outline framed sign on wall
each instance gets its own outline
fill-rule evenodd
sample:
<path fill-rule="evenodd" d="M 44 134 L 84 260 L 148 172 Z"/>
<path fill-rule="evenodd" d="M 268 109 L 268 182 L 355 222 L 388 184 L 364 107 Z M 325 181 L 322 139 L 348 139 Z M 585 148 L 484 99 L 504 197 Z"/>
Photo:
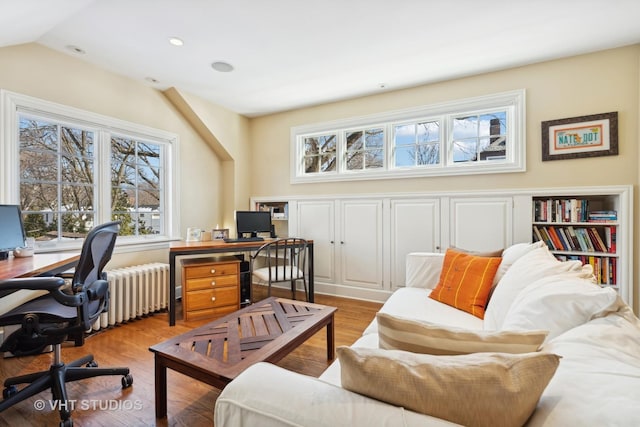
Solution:
<path fill-rule="evenodd" d="M 618 155 L 618 112 L 610 112 L 599 114 L 546 121 L 542 122 L 542 161 L 614 155 Z"/>

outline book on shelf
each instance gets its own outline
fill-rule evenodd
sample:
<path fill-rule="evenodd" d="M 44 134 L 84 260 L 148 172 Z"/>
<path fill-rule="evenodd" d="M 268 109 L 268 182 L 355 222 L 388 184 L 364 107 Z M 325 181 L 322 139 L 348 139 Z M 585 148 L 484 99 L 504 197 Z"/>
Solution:
<path fill-rule="evenodd" d="M 601 227 L 548 226 L 543 226 L 533 225 L 533 229 L 532 236 L 535 241 L 543 241 L 551 250 L 562 251 L 600 252 L 607 253 L 616 253 L 616 226 L 607 226 L 600 230 Z"/>
<path fill-rule="evenodd" d="M 601 211 L 593 211 L 589 212 L 588 219 L 589 222 L 613 222 L 617 221 L 617 212 L 614 210 L 603 210 Z"/>

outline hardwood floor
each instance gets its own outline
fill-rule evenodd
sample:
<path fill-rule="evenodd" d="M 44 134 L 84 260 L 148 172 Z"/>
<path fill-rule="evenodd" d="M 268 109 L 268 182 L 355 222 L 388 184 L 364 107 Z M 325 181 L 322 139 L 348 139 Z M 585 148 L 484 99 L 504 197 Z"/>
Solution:
<path fill-rule="evenodd" d="M 70 362 L 91 352 L 101 367 L 129 366 L 134 379 L 133 387 L 121 389 L 121 378 L 117 376 L 100 377 L 67 384 L 68 397 L 75 402 L 75 409 L 72 414 L 75 426 L 212 426 L 214 402 L 220 391 L 203 383 L 169 370 L 168 375 L 168 418 L 155 419 L 153 354 L 148 350 L 150 346 L 201 325 L 207 321 L 189 322 L 178 320 L 176 326 L 168 327 L 168 313 L 159 313 L 105 330 L 89 337 L 82 347 L 64 346 L 62 352 L 63 361 Z M 321 295 L 316 295 L 315 301 L 320 304 L 330 305 L 338 307 L 335 317 L 336 346 L 352 344 L 374 317 L 382 304 Z M 41 426 L 57 426 L 59 421 L 58 411 L 51 408 L 49 392 L 43 392 L 0 413 L 0 425 Z M 287 369 L 312 376 L 319 376 L 330 363 L 326 360 L 326 333 L 323 329 L 277 364 Z M 49 354 L 17 358 L 0 359 L 0 379 L 47 369 L 53 356 Z M 290 297 L 288 292 L 280 294 L 273 292 L 277 296 Z M 46 403 L 44 409 L 37 408 L 42 402 Z"/>

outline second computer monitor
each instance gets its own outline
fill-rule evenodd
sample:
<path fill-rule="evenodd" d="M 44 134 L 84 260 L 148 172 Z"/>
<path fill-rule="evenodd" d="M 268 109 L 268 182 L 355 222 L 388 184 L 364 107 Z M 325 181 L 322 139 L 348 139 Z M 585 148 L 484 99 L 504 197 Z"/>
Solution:
<path fill-rule="evenodd" d="M 262 211 L 236 211 L 236 225 L 238 238 L 242 238 L 244 234 L 250 234 L 250 237 L 256 237 L 258 233 L 271 233 L 271 216 L 270 212 Z"/>

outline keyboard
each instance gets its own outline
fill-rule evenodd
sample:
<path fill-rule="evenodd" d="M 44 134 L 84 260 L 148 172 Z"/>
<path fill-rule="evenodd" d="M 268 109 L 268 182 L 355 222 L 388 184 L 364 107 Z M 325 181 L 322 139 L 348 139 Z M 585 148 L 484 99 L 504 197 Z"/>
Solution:
<path fill-rule="evenodd" d="M 225 238 L 223 242 L 230 243 L 253 242 L 265 241 L 264 240 L 264 238 L 260 237 L 247 237 L 245 238 L 238 238 L 234 239 L 230 238 Z"/>

